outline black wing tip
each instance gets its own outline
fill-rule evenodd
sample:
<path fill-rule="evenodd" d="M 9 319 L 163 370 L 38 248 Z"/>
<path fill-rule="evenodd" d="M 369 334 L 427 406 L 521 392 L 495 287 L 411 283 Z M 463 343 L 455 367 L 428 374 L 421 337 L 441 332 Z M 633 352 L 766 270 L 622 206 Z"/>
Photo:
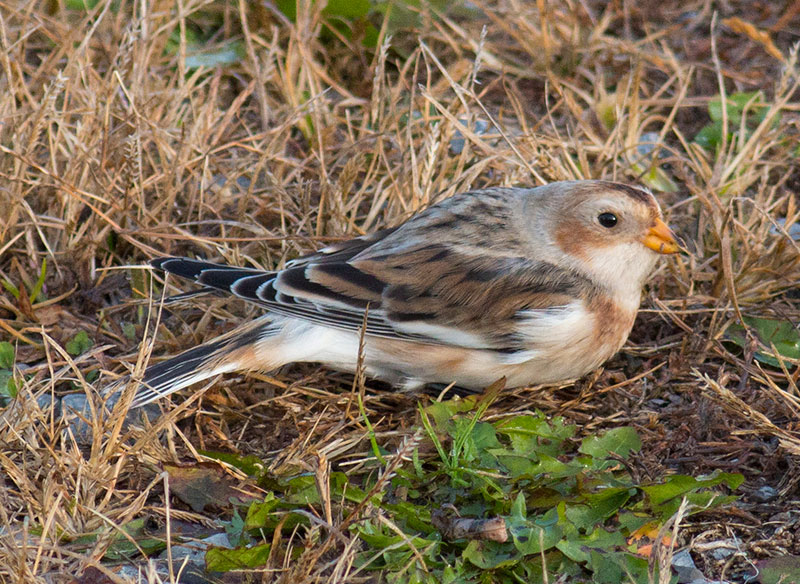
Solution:
<path fill-rule="evenodd" d="M 154 258 L 148 262 L 152 268 L 161 270 L 165 270 L 164 265 L 167 261 L 168 262 L 172 260 L 184 259 L 172 256 L 161 256 L 163 257 Z"/>
<path fill-rule="evenodd" d="M 196 280 L 203 271 L 211 269 L 230 269 L 230 267 L 222 264 L 215 264 L 200 260 L 183 257 L 165 256 L 164 257 L 156 258 L 149 262 L 152 268 L 192 280 Z"/>
<path fill-rule="evenodd" d="M 150 265 L 154 268 L 191 280 L 196 279 L 202 270 L 203 262 L 199 262 L 188 258 L 178 257 L 171 257 L 167 256 L 151 260 Z"/>
<path fill-rule="evenodd" d="M 196 269 L 199 267 L 217 267 L 217 265 L 201 260 L 178 256 L 162 256 L 148 261 L 152 268 L 173 273 L 181 273 L 190 267 Z M 222 265 L 218 267 L 226 267 Z"/>

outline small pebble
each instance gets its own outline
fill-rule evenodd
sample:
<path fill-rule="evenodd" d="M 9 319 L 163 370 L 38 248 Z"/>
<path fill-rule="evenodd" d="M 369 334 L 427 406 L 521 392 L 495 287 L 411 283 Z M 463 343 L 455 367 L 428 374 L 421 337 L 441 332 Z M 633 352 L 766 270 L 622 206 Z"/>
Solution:
<path fill-rule="evenodd" d="M 91 444 L 93 434 L 91 422 L 92 418 L 92 411 L 87 396 L 83 393 L 65 395 L 61 400 L 61 416 L 66 418 L 67 429 L 74 437 L 78 444 L 85 445 Z M 162 413 L 156 404 L 149 404 L 146 406 L 131 410 L 127 413 L 124 427 L 133 424 L 141 424 L 143 416 L 153 423 Z M 103 415 L 108 416 L 119 398 L 119 395 L 112 395 L 105 402 L 105 408 L 97 411 Z"/>
<path fill-rule="evenodd" d="M 779 492 L 774 488 L 770 486 L 762 486 L 757 489 L 750 494 L 750 498 L 754 501 L 760 503 L 766 503 L 774 500 L 778 498 Z"/>
<path fill-rule="evenodd" d="M 450 142 L 450 149 L 452 154 L 459 154 L 462 152 L 465 145 L 465 139 L 460 130 L 456 130 L 453 137 Z M 472 130 L 477 135 L 485 134 L 489 127 L 488 121 L 479 119 L 474 122 Z M 460 122 L 465 125 L 467 124 L 467 120 L 461 118 Z"/>
<path fill-rule="evenodd" d="M 705 579 L 704 575 L 696 567 L 689 551 L 684 549 L 674 554 L 672 561 L 672 567 L 678 575 L 678 582 L 683 584 Z"/>

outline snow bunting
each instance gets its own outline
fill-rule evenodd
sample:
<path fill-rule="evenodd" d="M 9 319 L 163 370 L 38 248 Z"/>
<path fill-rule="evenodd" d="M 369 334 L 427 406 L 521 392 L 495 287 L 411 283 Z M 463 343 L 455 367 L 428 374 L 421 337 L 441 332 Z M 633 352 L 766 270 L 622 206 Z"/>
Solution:
<path fill-rule="evenodd" d="M 194 259 L 166 257 L 152 261 L 153 267 L 259 304 L 267 313 L 220 337 L 148 368 L 132 404 L 135 408 L 221 373 L 251 370 L 268 371 L 291 362 L 316 362 L 352 373 L 357 366 L 363 327 L 365 373 L 405 389 L 415 389 L 432 382 L 479 390 L 504 377 L 509 387 L 555 382 L 582 376 L 616 354 L 627 338 L 638 310 L 643 285 L 660 255 L 680 250 L 652 194 L 639 188 L 607 181 L 557 182 L 535 188 L 490 188 L 456 195 L 422 211 L 399 226 L 337 244 L 287 263 L 281 271 L 265 271 L 216 264 Z"/>

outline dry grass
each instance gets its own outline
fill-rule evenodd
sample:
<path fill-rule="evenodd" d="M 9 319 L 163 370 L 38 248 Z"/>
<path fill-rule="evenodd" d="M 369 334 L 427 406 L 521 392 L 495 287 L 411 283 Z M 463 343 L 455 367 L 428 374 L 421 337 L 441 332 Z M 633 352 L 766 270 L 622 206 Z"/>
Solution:
<path fill-rule="evenodd" d="M 729 566 L 702 555 L 708 577 L 727 577 L 741 564 L 780 553 L 800 553 L 796 524 L 778 537 L 761 523 L 796 506 L 800 497 L 800 363 L 784 360 L 782 368 L 765 366 L 753 357 L 759 348 L 752 334 L 744 351 L 725 341 L 726 330 L 744 314 L 800 322 L 800 249 L 784 228 L 798 220 L 800 72 L 792 45 L 800 28 L 797 4 L 729 2 L 718 16 L 707 2 L 475 2 L 471 11 L 424 9 L 417 28 L 383 36 L 378 50 L 365 49 L 358 37 L 331 39 L 320 32 L 322 12 L 302 1 L 295 25 L 263 6 L 244 2 L 123 2 L 70 11 L 60 2 L 4 3 L 0 12 L 0 194 L 5 220 L 0 226 L 0 277 L 20 289 L 33 290 L 46 263 L 43 297 L 0 295 L 0 338 L 16 345 L 17 400 L 0 417 L 0 582 L 68 581 L 88 568 L 108 571 L 99 561 L 120 526 L 139 516 L 205 521 L 165 499 L 160 462 L 193 460 L 197 448 L 255 453 L 277 474 L 329 464 L 355 473 L 372 450 L 348 378 L 310 366 L 219 381 L 212 391 L 147 431 L 121 429 L 119 416 L 98 423 L 91 448 L 80 448 L 36 398 L 72 389 L 94 393 L 153 353 L 161 357 L 217 335 L 257 309 L 221 299 L 201 300 L 159 314 L 143 263 L 161 254 L 191 255 L 269 269 L 320 245 L 396 223 L 434 201 L 471 188 L 581 178 L 639 181 L 653 162 L 638 149 L 648 131 L 659 135 L 657 166 L 679 186 L 677 192 L 658 194 L 671 224 L 695 246 L 695 255 L 672 258 L 655 274 L 630 343 L 603 371 L 573 387 L 508 390 L 488 411 L 489 418 L 536 408 L 565 416 L 590 431 L 621 424 L 635 425 L 646 443 L 639 463 L 649 476 L 722 469 L 747 476 L 739 510 L 683 521 L 683 544 L 738 538 L 740 549 Z M 707 104 L 714 95 L 762 89 L 767 113 L 748 133 L 736 132 L 714 153 L 691 141 L 707 121 Z M 264 581 L 309 582 L 344 581 L 356 542 L 351 538 L 334 550 L 310 546 L 298 563 L 272 558 Z M 392 451 L 405 450 L 417 424 L 414 398 L 376 389 L 365 394 L 365 408 L 379 442 Z M 215 69 L 186 69 L 192 30 L 217 31 L 205 47 L 240 39 L 245 55 L 235 64 Z M 722 19 L 736 16 L 770 34 L 776 53 Z M 63 348 L 80 330 L 88 333 L 93 348 L 76 358 Z M 109 534 L 82 548 L 66 540 L 92 531 Z M 778 497 L 764 504 L 749 495 L 764 485 L 778 489 Z M 465 140 L 461 152 L 451 146 L 460 134 Z"/>

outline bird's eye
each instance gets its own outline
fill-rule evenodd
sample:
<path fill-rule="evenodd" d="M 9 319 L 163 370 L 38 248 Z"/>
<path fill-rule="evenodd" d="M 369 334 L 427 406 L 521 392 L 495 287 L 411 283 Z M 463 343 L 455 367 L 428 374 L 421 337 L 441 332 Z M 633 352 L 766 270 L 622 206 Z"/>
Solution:
<path fill-rule="evenodd" d="M 618 217 L 612 213 L 606 212 L 600 214 L 597 219 L 601 226 L 608 228 L 613 228 L 618 222 Z"/>

